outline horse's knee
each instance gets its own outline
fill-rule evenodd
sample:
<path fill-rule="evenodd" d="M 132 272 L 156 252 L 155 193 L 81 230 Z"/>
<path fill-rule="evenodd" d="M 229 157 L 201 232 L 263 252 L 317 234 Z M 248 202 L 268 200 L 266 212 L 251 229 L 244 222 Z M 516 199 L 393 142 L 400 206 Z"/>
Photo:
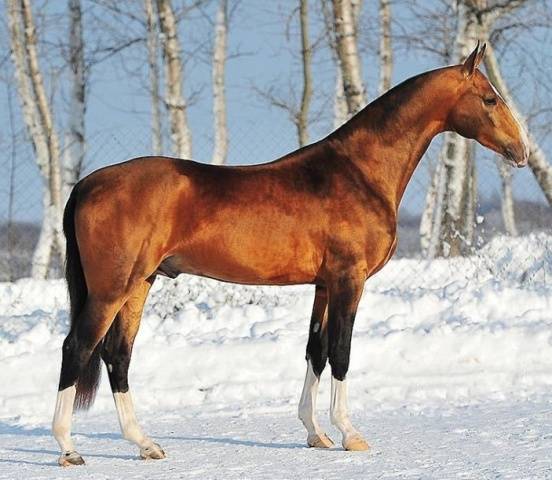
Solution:
<path fill-rule="evenodd" d="M 342 381 L 344 380 L 347 374 L 349 367 L 349 354 L 343 355 L 331 356 L 329 361 L 331 366 L 332 376 L 336 379 Z"/>
<path fill-rule="evenodd" d="M 326 365 L 328 357 L 327 345 L 324 345 L 320 340 L 314 341 L 309 340 L 307 347 L 306 357 L 307 361 L 310 361 L 314 372 L 317 377 L 320 377 Z"/>
<path fill-rule="evenodd" d="M 329 359 L 333 377 L 340 381 L 345 379 L 347 373 L 349 368 L 352 330 L 352 322 L 341 326 L 340 332 L 335 334 L 334 338 L 330 338 Z"/>

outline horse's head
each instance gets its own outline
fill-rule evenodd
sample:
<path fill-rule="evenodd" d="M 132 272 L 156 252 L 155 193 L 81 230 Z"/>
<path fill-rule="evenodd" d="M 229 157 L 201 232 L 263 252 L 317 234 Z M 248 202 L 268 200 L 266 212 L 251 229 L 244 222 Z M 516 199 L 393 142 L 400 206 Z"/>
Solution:
<path fill-rule="evenodd" d="M 475 139 L 481 144 L 504 156 L 512 166 L 522 167 L 527 164 L 528 156 L 528 143 L 525 131 L 502 97 L 478 68 L 484 56 L 486 44 L 480 48 L 479 43 L 463 64 L 453 68 L 459 87 L 457 101 L 450 112 L 447 122 L 447 129 L 455 131 L 465 137 Z"/>

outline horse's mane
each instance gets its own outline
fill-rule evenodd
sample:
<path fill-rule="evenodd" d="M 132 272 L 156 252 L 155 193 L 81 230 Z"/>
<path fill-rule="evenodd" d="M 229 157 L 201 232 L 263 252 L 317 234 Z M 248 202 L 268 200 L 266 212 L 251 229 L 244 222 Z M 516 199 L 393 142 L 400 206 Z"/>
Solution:
<path fill-rule="evenodd" d="M 419 94 L 424 84 L 437 74 L 450 67 L 446 67 L 425 72 L 409 78 L 392 88 L 368 104 L 348 121 L 336 130 L 332 135 L 345 135 L 351 131 L 360 128 L 369 129 L 375 133 L 386 129 L 390 121 L 395 121 L 401 109 L 408 105 L 415 96 Z"/>

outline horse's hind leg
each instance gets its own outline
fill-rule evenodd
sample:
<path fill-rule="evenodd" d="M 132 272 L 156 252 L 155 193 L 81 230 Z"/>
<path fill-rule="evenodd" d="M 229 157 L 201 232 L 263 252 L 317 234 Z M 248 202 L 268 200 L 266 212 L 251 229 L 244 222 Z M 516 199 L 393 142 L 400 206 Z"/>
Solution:
<path fill-rule="evenodd" d="M 307 444 L 312 447 L 327 448 L 332 446 L 333 442 L 321 429 L 316 418 L 316 405 L 320 376 L 325 366 L 328 354 L 327 312 L 328 300 L 326 287 L 317 286 L 310 325 L 306 356 L 307 362 L 307 370 L 303 389 L 299 405 L 299 418 L 303 423 L 308 433 Z"/>
<path fill-rule="evenodd" d="M 101 355 L 106 365 L 117 411 L 122 434 L 125 439 L 136 444 L 140 449 L 140 456 L 145 459 L 158 459 L 165 458 L 165 454 L 161 447 L 144 434 L 137 420 L 128 384 L 128 372 L 134 340 L 138 331 L 145 302 L 153 279 L 141 282 L 133 291 L 117 315 L 104 341 Z"/>
<path fill-rule="evenodd" d="M 79 315 L 78 320 L 66 338 L 63 344 L 63 354 L 59 388 L 52 427 L 53 433 L 61 449 L 59 464 L 63 466 L 84 464 L 83 458 L 76 452 L 71 436 L 71 424 L 77 390 L 75 385 L 81 376 L 90 375 L 86 382 L 87 388 L 83 395 L 76 399 L 81 401 L 81 406 L 86 407 L 92 401 L 97 385 L 98 375 L 99 359 L 96 348 L 108 330 L 120 304 L 117 300 L 109 300 L 93 299 L 89 297 Z"/>

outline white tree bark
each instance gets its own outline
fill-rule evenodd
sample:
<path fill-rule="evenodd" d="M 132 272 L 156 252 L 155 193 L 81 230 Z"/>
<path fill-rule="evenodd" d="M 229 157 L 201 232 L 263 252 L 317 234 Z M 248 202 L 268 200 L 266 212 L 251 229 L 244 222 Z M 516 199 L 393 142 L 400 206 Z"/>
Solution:
<path fill-rule="evenodd" d="M 178 35 L 177 24 L 172 5 L 170 0 L 156 0 L 160 27 L 163 37 L 163 55 L 165 66 L 165 103 L 170 117 L 171 137 L 175 155 L 181 158 L 190 158 L 192 153 L 191 142 L 191 135 L 187 118 L 187 107 L 183 93 L 182 78 L 183 66 L 181 56 L 181 46 Z"/>
<path fill-rule="evenodd" d="M 420 220 L 420 243 L 423 256 L 432 258 L 434 255 L 429 255 L 429 250 L 432 244 L 438 243 L 432 239 L 432 235 L 440 235 L 440 232 L 434 232 L 434 216 L 440 217 L 443 213 L 434 211 L 442 206 L 442 202 L 436 200 L 443 197 L 441 192 L 444 176 L 442 172 L 443 168 L 442 162 L 438 160 L 435 170 L 430 174 L 431 180 L 425 197 L 424 208 Z"/>
<path fill-rule="evenodd" d="M 301 103 L 297 121 L 298 129 L 299 143 L 301 147 L 307 144 L 309 140 L 308 129 L 308 121 L 309 111 L 312 94 L 312 74 L 311 70 L 312 50 L 309 39 L 308 16 L 308 0 L 300 0 L 300 23 L 302 52 L 303 82 L 303 89 Z"/>
<path fill-rule="evenodd" d="M 71 95 L 69 119 L 69 133 L 65 147 L 66 151 L 63 164 L 63 200 L 67 199 L 71 190 L 80 177 L 84 162 L 85 150 L 85 117 L 86 105 L 85 101 L 86 89 L 84 46 L 82 24 L 82 12 L 80 0 L 69 0 L 68 4 L 70 17 L 69 48 L 69 63 L 71 78 Z"/>
<path fill-rule="evenodd" d="M 438 190 L 438 194 L 427 198 L 433 203 L 426 203 L 426 208 L 422 216 L 424 220 L 420 226 L 420 233 L 422 240 L 422 247 L 430 258 L 436 256 L 455 256 L 464 253 L 472 245 L 474 237 L 473 221 L 475 217 L 476 193 L 474 161 L 470 141 L 453 132 L 446 132 L 439 161 L 443 164 L 443 168 L 437 168 L 435 174 L 442 177 L 432 180 L 434 184 L 443 187 Z M 463 0 L 457 3 L 458 22 L 454 57 L 459 62 L 463 61 L 475 47 L 479 33 L 479 24 L 473 10 Z"/>
<path fill-rule="evenodd" d="M 382 94 L 391 88 L 393 61 L 393 55 L 391 41 L 391 13 L 390 0 L 380 0 L 379 7 L 380 33 L 380 52 L 379 50 L 380 64 L 379 94 Z"/>
<path fill-rule="evenodd" d="M 149 72 L 152 125 L 152 153 L 155 155 L 160 155 L 163 149 L 162 130 L 162 124 L 160 108 L 160 76 L 158 60 L 159 54 L 158 35 L 159 35 L 156 18 L 155 18 L 152 0 L 144 0 L 144 5 L 146 20 L 147 51 Z"/>
<path fill-rule="evenodd" d="M 512 236 L 517 236 L 518 232 L 515 220 L 515 216 L 513 196 L 512 185 L 512 178 L 511 167 L 504 162 L 502 158 L 497 158 L 496 161 L 497 166 L 501 179 L 502 186 L 501 191 L 501 210 L 505 231 Z"/>
<path fill-rule="evenodd" d="M 57 214 L 51 201 L 49 188 L 45 185 L 42 192 L 43 218 L 37 243 L 33 252 L 31 268 L 31 277 L 37 279 L 43 279 L 47 278 L 49 271 L 51 262 L 53 258 L 53 247 L 56 233 L 54 227 L 57 220 Z"/>
<path fill-rule="evenodd" d="M 43 221 L 38 243 L 34 251 L 31 275 L 35 278 L 45 278 L 48 273 L 54 247 L 62 257 L 65 251 L 65 245 L 61 228 L 62 198 L 59 140 L 56 133 L 39 66 L 36 45 L 36 34 L 29 0 L 8 0 L 7 3 L 12 57 L 15 69 L 15 76 L 22 107 L 24 120 L 35 150 L 37 163 L 45 184 L 43 196 Z"/>
<path fill-rule="evenodd" d="M 348 115 L 352 116 L 365 106 L 366 100 L 366 96 L 361 73 L 361 64 L 358 50 L 356 30 L 356 22 L 359 15 L 360 7 L 360 3 L 349 0 L 332 0 L 333 5 L 336 51 L 343 82 L 343 90 L 347 105 Z"/>
<path fill-rule="evenodd" d="M 347 102 L 345 97 L 343 83 L 343 79 L 339 65 L 339 64 L 336 58 L 337 65 L 335 81 L 334 96 L 334 121 L 333 123 L 334 129 L 339 127 L 345 123 L 349 117 L 348 113 L 348 109 Z"/>
<path fill-rule="evenodd" d="M 517 118 L 521 126 L 527 132 L 530 153 L 529 154 L 528 165 L 531 169 L 539 185 L 549 204 L 552 205 L 552 166 L 547 160 L 544 152 L 534 137 L 528 130 L 527 123 L 524 117 L 520 113 L 514 100 L 510 93 L 499 66 L 494 50 L 488 43 L 484 62 L 489 79 L 497 89 L 508 105 L 513 113 Z"/>
<path fill-rule="evenodd" d="M 427 256 L 429 258 L 435 258 L 439 253 L 438 249 L 441 248 L 441 244 L 440 240 L 442 233 L 442 221 L 437 222 L 435 219 L 442 219 L 444 207 L 444 200 L 446 189 L 446 172 L 444 163 L 440 157 L 437 171 L 435 172 L 436 178 L 436 183 L 435 204 L 434 209 L 428 211 L 433 215 L 431 227 L 427 234 L 429 242 L 426 248 Z"/>
<path fill-rule="evenodd" d="M 477 191 L 477 180 L 475 162 L 475 144 L 473 141 L 468 141 L 467 146 L 468 150 L 466 154 L 467 170 L 467 179 L 465 203 L 463 207 L 464 212 L 462 216 L 463 222 L 461 225 L 462 231 L 464 235 L 464 247 L 473 248 L 475 236 Z M 459 253 L 468 253 L 465 249 Z"/>
<path fill-rule="evenodd" d="M 225 68 L 227 56 L 228 14 L 228 9 L 227 0 L 219 0 L 219 4 L 215 26 L 215 35 L 212 66 L 213 96 L 214 138 L 214 149 L 211 163 L 219 165 L 226 163 L 228 152 L 228 133 L 225 90 Z"/>

